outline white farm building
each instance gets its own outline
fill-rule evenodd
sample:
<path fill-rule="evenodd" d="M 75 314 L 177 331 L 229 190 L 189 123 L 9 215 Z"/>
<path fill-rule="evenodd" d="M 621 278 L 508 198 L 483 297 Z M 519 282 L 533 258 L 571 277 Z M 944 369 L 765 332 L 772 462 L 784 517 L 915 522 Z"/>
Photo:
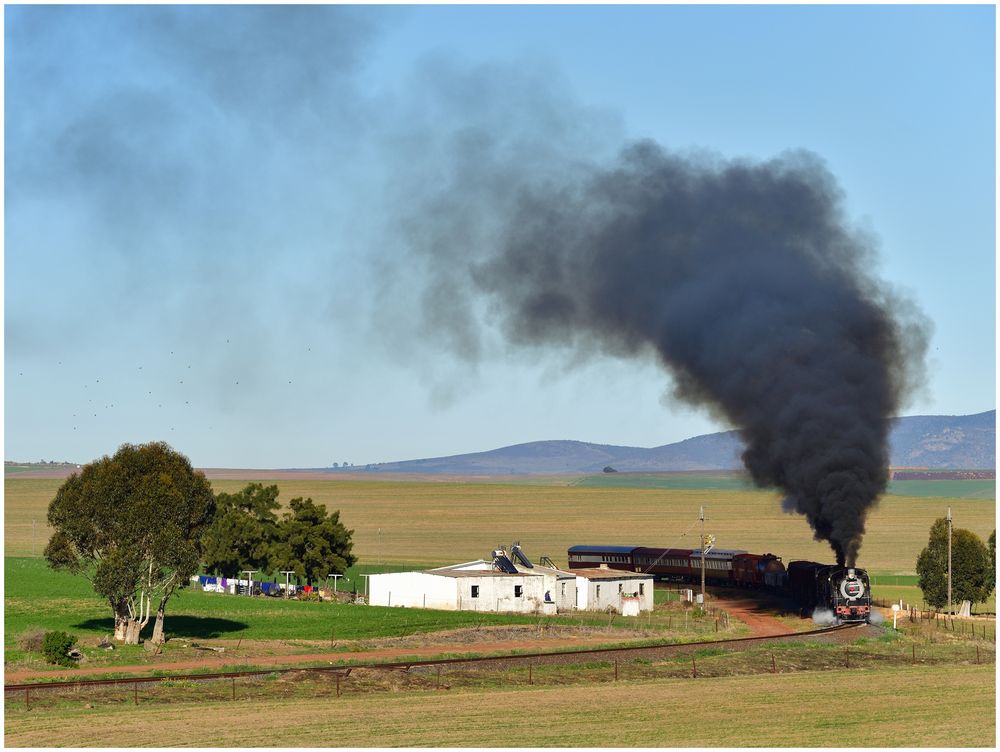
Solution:
<path fill-rule="evenodd" d="M 626 615 L 638 615 L 638 612 L 652 610 L 654 601 L 653 597 L 654 579 L 652 575 L 611 569 L 604 565 L 597 568 L 584 569 L 580 568 L 572 570 L 577 578 L 576 608 L 580 610 L 606 610 L 610 608 Z"/>
<path fill-rule="evenodd" d="M 623 613 L 652 609 L 653 576 L 605 569 L 567 571 L 531 564 L 518 550 L 512 558 L 502 549 L 494 552 L 494 561 L 479 560 L 422 571 L 375 574 L 368 578 L 368 604 L 373 605 L 489 612 L 553 614 L 578 609 L 604 610 L 609 606 Z M 638 599 L 624 597 L 638 595 Z"/>
<path fill-rule="evenodd" d="M 480 560 L 423 571 L 377 574 L 369 576 L 369 605 L 420 607 L 440 609 L 490 612 L 553 613 L 574 608 L 576 595 L 576 582 L 574 574 L 544 567 L 519 568 L 514 572 L 497 570 L 490 561 Z"/>

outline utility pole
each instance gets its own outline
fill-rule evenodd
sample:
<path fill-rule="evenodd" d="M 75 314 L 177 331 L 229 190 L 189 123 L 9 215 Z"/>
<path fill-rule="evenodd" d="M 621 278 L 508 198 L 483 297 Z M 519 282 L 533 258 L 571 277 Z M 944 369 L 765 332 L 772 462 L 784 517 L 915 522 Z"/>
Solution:
<path fill-rule="evenodd" d="M 703 505 L 700 508 L 701 534 L 701 596 L 702 608 L 705 604 L 705 547 L 706 543 L 704 523 L 705 519 Z"/>
<path fill-rule="evenodd" d="M 947 515 L 948 539 L 948 564 L 947 587 L 948 614 L 952 614 L 952 520 L 951 509 L 949 505 Z"/>

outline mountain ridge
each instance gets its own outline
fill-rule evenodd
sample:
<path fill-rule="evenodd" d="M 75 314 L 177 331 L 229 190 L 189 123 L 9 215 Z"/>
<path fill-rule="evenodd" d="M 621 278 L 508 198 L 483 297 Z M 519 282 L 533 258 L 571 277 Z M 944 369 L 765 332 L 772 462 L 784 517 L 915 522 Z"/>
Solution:
<path fill-rule="evenodd" d="M 364 465 L 364 471 L 472 475 L 524 475 L 601 472 L 607 466 L 623 472 L 650 472 L 736 470 L 742 467 L 740 457 L 743 447 L 736 430 L 701 435 L 651 448 L 592 443 L 565 439 L 527 442 L 479 452 Z M 995 409 L 976 414 L 960 416 L 924 415 L 898 417 L 890 435 L 890 465 L 894 467 L 925 467 L 931 469 L 985 469 L 995 467 Z M 356 466 L 349 469 L 355 473 L 363 468 Z"/>

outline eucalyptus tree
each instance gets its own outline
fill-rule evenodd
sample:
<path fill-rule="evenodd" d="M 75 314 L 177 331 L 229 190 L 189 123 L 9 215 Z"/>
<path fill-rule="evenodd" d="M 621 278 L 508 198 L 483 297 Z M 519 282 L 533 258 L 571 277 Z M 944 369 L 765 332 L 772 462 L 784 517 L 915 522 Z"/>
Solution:
<path fill-rule="evenodd" d="M 955 604 L 967 599 L 973 603 L 981 603 L 987 600 L 993 589 L 992 574 L 988 548 L 976 534 L 968 530 L 956 528 L 952 530 L 952 599 Z M 927 603 L 935 608 L 940 608 L 947 603 L 948 543 L 948 532 L 947 521 L 940 517 L 932 525 L 927 546 L 921 551 L 916 563 L 918 582 Z"/>
<path fill-rule="evenodd" d="M 251 483 L 235 494 L 221 492 L 216 497 L 216 514 L 212 523 L 206 530 L 203 537 L 203 563 L 206 571 L 230 577 L 238 577 L 242 570 L 269 572 L 273 569 L 273 547 L 276 541 L 278 522 L 276 511 L 280 506 L 277 499 L 280 490 L 274 485 L 266 487 L 258 483 Z"/>
<path fill-rule="evenodd" d="M 215 515 L 215 499 L 205 475 L 193 469 L 188 459 L 161 441 L 141 445 L 123 444 L 112 457 L 107 456 L 86 465 L 62 484 L 48 508 L 48 521 L 55 531 L 43 554 L 51 566 L 88 576 L 98 594 L 107 599 L 114 615 L 114 637 L 128 644 L 138 644 L 141 630 L 148 624 L 155 601 L 155 623 L 152 642 L 162 642 L 166 604 L 176 589 L 197 571 L 201 555 L 202 534 Z"/>
<path fill-rule="evenodd" d="M 324 581 L 327 575 L 333 573 L 342 574 L 358 560 L 352 553 L 352 540 L 353 530 L 349 530 L 339 521 L 339 511 L 328 513 L 324 505 L 315 503 L 312 499 L 294 498 L 289 503 L 289 511 L 284 514 L 278 528 L 273 554 L 275 563 L 281 570 L 290 570 L 310 581 Z"/>

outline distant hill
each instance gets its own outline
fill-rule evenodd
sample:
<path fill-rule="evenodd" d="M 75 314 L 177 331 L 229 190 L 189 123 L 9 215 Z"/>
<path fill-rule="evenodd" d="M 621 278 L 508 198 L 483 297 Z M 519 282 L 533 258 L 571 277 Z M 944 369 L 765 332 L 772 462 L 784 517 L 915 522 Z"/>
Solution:
<path fill-rule="evenodd" d="M 743 446 L 736 431 L 728 431 L 704 435 L 653 448 L 607 445 L 567 440 L 541 441 L 520 444 L 483 452 L 397 462 L 370 464 L 364 469 L 380 472 L 471 475 L 510 475 L 598 473 L 609 466 L 620 472 L 650 472 L 732 470 L 741 468 L 740 456 Z M 932 469 L 994 468 L 995 464 L 995 409 L 983 413 L 965 416 L 912 416 L 899 418 L 890 436 L 891 465 L 895 467 L 924 467 Z"/>

